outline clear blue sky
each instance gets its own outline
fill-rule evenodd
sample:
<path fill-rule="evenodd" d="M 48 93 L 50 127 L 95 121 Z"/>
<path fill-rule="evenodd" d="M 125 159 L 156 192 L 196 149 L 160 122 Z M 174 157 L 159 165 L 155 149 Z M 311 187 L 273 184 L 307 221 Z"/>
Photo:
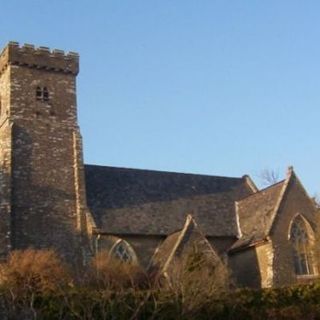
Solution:
<path fill-rule="evenodd" d="M 247 173 L 259 183 L 257 176 L 264 168 L 279 170 L 281 178 L 288 165 L 293 165 L 297 173 L 311 195 L 320 191 L 320 127 L 319 122 L 320 108 L 320 2 L 295 0 L 244 1 L 186 0 L 96 0 L 25 1 L 11 0 L 1 2 L 0 41 L 1 46 L 12 40 L 79 52 L 81 57 L 81 70 L 78 80 L 78 96 L 79 118 L 83 137 L 86 163 L 232 176 L 240 176 Z"/>

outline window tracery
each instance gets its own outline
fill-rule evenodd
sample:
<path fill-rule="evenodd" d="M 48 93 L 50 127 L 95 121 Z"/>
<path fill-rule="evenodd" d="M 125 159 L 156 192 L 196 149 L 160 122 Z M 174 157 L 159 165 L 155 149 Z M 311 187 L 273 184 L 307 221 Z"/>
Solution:
<path fill-rule="evenodd" d="M 110 252 L 111 256 L 112 256 L 124 262 L 128 262 L 131 263 L 136 261 L 136 256 L 134 251 L 130 245 L 125 241 L 123 240 L 118 240 L 112 248 Z"/>
<path fill-rule="evenodd" d="M 293 220 L 291 227 L 290 234 L 290 239 L 293 249 L 293 256 L 295 272 L 298 275 L 310 275 L 315 274 L 315 269 L 313 261 L 312 247 L 313 237 L 311 227 L 307 225 L 306 221 L 299 215 Z"/>

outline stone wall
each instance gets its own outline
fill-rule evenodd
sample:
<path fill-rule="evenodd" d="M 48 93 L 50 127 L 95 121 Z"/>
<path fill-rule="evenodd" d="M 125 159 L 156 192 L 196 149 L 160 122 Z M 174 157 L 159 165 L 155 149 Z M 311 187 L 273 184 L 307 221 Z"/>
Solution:
<path fill-rule="evenodd" d="M 113 236 L 100 234 L 95 236 L 93 241 L 98 241 L 98 248 L 95 248 L 100 252 L 104 252 L 109 253 L 115 242 L 119 239 L 125 240 L 133 249 L 137 257 L 138 262 L 146 271 L 148 267 L 152 257 L 154 254 L 157 248 L 162 242 L 165 238 L 162 236 L 151 236 L 127 235 L 123 235 Z"/>
<path fill-rule="evenodd" d="M 43 248 L 54 248 L 69 261 L 78 262 L 82 232 L 85 228 L 85 217 L 86 207 L 81 138 L 77 122 L 76 93 L 76 81 L 75 76 L 78 71 L 78 58 L 77 54 L 65 55 L 60 51 L 51 52 L 43 48 L 35 49 L 29 46 L 20 47 L 13 43 L 4 49 L 0 58 L 1 81 L 0 88 L 0 95 L 3 101 L 2 106 L 0 134 L 7 136 L 6 140 L 1 139 L 0 152 L 0 161 L 7 161 L 1 169 L 11 176 L 12 189 L 10 193 L 11 214 L 10 218 L 11 232 L 11 246 L 15 249 L 23 249 L 28 247 Z M 9 186 L 3 185 L 6 189 L 5 193 L 9 193 Z M 4 239 L 5 226 L 0 239 Z M 12 161 L 8 157 L 7 152 L 11 153 Z"/>
<path fill-rule="evenodd" d="M 259 288 L 261 287 L 261 276 L 256 249 L 255 247 L 250 247 L 246 249 L 238 252 L 232 253 L 229 257 L 229 266 L 231 273 L 232 278 L 236 285 L 240 287 L 244 287 Z"/>
<path fill-rule="evenodd" d="M 302 275 L 300 276 L 295 274 L 294 264 L 293 247 L 289 239 L 291 223 L 298 214 L 303 216 L 315 235 L 316 246 L 318 241 L 317 230 L 318 221 L 316 209 L 297 177 L 292 172 L 292 176 L 285 182 L 285 190 L 276 216 L 269 234 L 269 240 L 261 244 L 231 254 L 229 259 L 230 265 L 238 285 L 242 286 L 257 287 L 276 287 L 295 284 L 293 283 L 305 282 L 317 276 L 317 274 L 311 275 Z M 316 247 L 314 258 L 315 265 L 317 265 L 316 259 L 319 259 L 319 253 Z"/>
<path fill-rule="evenodd" d="M 266 242 L 265 244 L 257 246 L 255 248 L 257 258 L 257 262 L 259 267 L 260 273 L 260 286 L 263 288 L 268 288 L 273 286 L 274 264 L 273 265 L 274 259 L 274 255 L 273 246 L 271 242 Z"/>
<path fill-rule="evenodd" d="M 293 249 L 289 240 L 290 225 L 292 220 L 297 214 L 301 214 L 310 224 L 313 230 L 316 231 L 317 222 L 315 208 L 298 179 L 294 175 L 289 182 L 288 188 L 285 194 L 272 230 L 271 231 L 271 238 L 274 245 L 273 247 L 274 253 L 274 286 L 279 286 L 291 284 L 299 281 L 298 277 L 295 275 L 293 259 Z"/>
<path fill-rule="evenodd" d="M 12 123 L 9 119 L 8 114 L 10 103 L 10 72 L 8 68 L 0 74 L 0 259 L 5 258 L 11 249 L 11 174 L 12 152 L 11 154 L 12 140 Z"/>
<path fill-rule="evenodd" d="M 137 255 L 139 263 L 145 268 L 147 268 L 154 253 L 157 248 L 161 243 L 164 239 L 164 237 L 162 236 L 148 236 L 128 235 L 126 236 L 122 236 L 122 239 L 126 240 L 132 247 L 135 251 Z"/>

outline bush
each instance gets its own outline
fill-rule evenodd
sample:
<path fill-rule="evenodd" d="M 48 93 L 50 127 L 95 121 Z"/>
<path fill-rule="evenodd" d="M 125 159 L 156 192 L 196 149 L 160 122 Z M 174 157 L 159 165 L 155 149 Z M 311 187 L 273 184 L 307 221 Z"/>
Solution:
<path fill-rule="evenodd" d="M 230 286 L 228 270 L 224 264 L 212 254 L 207 254 L 197 246 L 196 242 L 182 257 L 176 258 L 171 267 L 168 268 L 166 275 L 167 284 L 160 287 L 159 298 L 165 297 L 162 299 L 167 301 L 169 295 L 170 299 L 176 301 L 176 306 L 181 309 L 181 313 L 186 316 L 190 316 L 207 306 L 210 302 L 230 290 Z M 166 282 L 162 281 L 164 285 Z"/>
<path fill-rule="evenodd" d="M 140 288 L 149 288 L 149 282 L 146 274 L 140 266 L 134 264 L 122 262 L 121 260 L 111 257 L 106 253 L 100 253 L 93 258 L 91 263 L 87 269 L 86 275 L 83 279 L 82 284 L 90 286 L 99 289 L 119 291 L 131 288 L 131 289 L 136 290 Z"/>
<path fill-rule="evenodd" d="M 167 280 L 151 287 L 145 274 L 138 266 L 111 259 L 105 254 L 98 255 L 92 262 L 84 274 L 81 282 L 72 279 L 66 267 L 52 250 L 27 250 L 13 252 L 6 263 L 0 264 L 0 319 L 97 319 L 151 319 L 158 320 L 183 319 L 277 320 L 320 319 L 320 283 L 271 289 L 257 290 L 248 289 L 228 290 L 228 283 L 224 281 L 226 269 L 220 264 L 211 264 L 197 251 L 174 265 Z"/>
<path fill-rule="evenodd" d="M 8 289 L 15 295 L 21 295 L 31 293 L 41 293 L 45 294 L 54 292 L 58 290 L 62 290 L 72 282 L 70 275 L 66 267 L 56 253 L 52 250 L 40 250 L 28 249 L 23 251 L 19 250 L 11 252 L 7 262 L 0 265 L 0 283 L 2 287 Z"/>

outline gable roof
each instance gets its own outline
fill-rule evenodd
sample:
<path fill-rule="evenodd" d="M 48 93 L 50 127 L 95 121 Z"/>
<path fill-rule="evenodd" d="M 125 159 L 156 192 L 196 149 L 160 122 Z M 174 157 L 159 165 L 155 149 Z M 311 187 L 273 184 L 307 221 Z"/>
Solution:
<path fill-rule="evenodd" d="M 188 215 L 182 230 L 169 235 L 157 249 L 151 261 L 150 270 L 155 269 L 159 270 L 161 274 L 162 273 L 167 272 L 169 267 L 174 263 L 175 259 L 184 256 L 189 253 L 192 253 L 192 249 L 196 248 L 207 256 L 216 261 L 221 261 L 218 255 L 201 231 L 195 221 L 191 215 Z"/>
<path fill-rule="evenodd" d="M 269 235 L 280 207 L 282 200 L 290 182 L 295 176 L 294 172 L 292 167 L 289 167 L 286 179 L 279 182 L 264 189 L 237 202 L 237 212 L 239 219 L 240 227 L 242 234 L 240 239 L 231 247 L 231 251 L 236 250 L 243 249 L 266 240 Z"/>
<path fill-rule="evenodd" d="M 187 214 L 193 215 L 206 235 L 211 236 L 238 236 L 239 232 L 236 218 L 234 202 L 253 193 L 252 187 L 247 183 L 247 177 L 235 178 L 202 175 L 166 172 L 87 165 L 85 166 L 87 201 L 98 228 L 109 234 L 141 234 L 168 235 L 183 227 Z"/>

